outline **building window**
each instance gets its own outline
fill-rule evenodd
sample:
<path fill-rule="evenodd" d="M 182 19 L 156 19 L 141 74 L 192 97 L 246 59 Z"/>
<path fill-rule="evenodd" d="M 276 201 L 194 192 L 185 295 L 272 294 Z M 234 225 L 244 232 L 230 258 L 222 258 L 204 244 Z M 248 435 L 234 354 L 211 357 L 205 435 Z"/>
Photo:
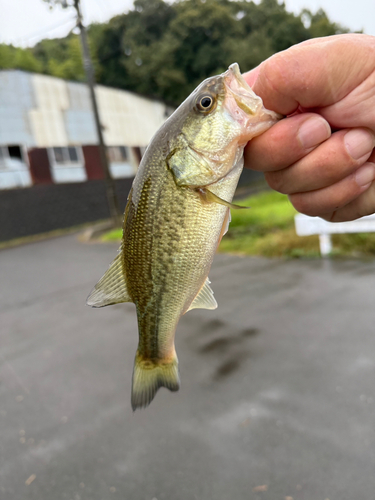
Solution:
<path fill-rule="evenodd" d="M 53 148 L 53 150 L 55 163 L 64 163 L 64 159 L 63 150 L 65 148 L 58 147 L 57 147 Z"/>
<path fill-rule="evenodd" d="M 65 147 L 54 147 L 48 149 L 48 153 L 51 170 L 52 178 L 55 183 L 82 182 L 87 180 L 87 176 L 84 164 L 84 158 L 82 148 L 78 146 L 69 146 Z"/>
<path fill-rule="evenodd" d="M 53 153 L 53 157 L 54 163 L 59 164 L 73 164 L 82 163 L 80 160 L 80 155 L 77 147 L 72 146 L 70 147 L 56 147 L 52 148 Z"/>
<path fill-rule="evenodd" d="M 108 152 L 108 157 L 110 162 L 116 163 L 127 162 L 129 157 L 128 158 L 128 154 L 127 147 L 123 146 L 110 146 L 107 148 Z"/>
<path fill-rule="evenodd" d="M 22 161 L 23 161 L 21 147 L 17 145 L 11 145 L 13 146 L 8 146 L 8 151 L 10 159 L 11 158 L 18 159 Z"/>
<path fill-rule="evenodd" d="M 6 164 L 5 163 L 11 161 L 14 165 L 19 164 L 20 162 L 25 164 L 25 161 L 23 155 L 22 147 L 18 145 L 12 145 L 10 146 L 0 146 L 0 162 L 4 165 Z M 16 162 L 13 161 L 16 160 Z"/>
<path fill-rule="evenodd" d="M 79 161 L 77 149 L 76 147 L 69 147 L 68 149 L 68 153 L 70 162 L 75 163 L 76 163 Z"/>

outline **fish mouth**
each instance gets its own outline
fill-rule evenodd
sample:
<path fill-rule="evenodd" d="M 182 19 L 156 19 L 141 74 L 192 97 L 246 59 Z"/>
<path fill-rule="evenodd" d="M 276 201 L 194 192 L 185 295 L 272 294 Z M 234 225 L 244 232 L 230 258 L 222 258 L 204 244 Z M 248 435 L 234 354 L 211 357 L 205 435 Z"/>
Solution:
<path fill-rule="evenodd" d="M 283 117 L 279 114 L 264 108 L 262 99 L 256 95 L 241 74 L 238 63 L 233 63 L 223 75 L 227 94 L 226 103 L 226 107 L 232 116 L 236 116 L 236 121 L 238 121 L 247 128 L 250 124 L 258 123 L 269 124 L 267 128 Z M 265 127 L 259 125 L 259 129 L 265 130 Z"/>
<path fill-rule="evenodd" d="M 229 66 L 227 71 L 224 75 L 225 82 L 228 90 L 230 92 L 239 108 L 249 115 L 255 115 L 262 105 L 261 99 L 255 95 L 251 88 L 244 79 L 240 71 L 238 63 L 234 63 Z"/>

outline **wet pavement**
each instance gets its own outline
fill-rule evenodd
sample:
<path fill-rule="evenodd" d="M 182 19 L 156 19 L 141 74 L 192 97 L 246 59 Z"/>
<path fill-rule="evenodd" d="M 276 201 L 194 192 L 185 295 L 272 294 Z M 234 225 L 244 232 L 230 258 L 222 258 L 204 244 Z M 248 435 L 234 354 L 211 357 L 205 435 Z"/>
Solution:
<path fill-rule="evenodd" d="M 176 334 L 182 384 L 178 394 L 161 389 L 148 409 L 133 413 L 129 402 L 133 360 L 138 340 L 134 305 L 126 304 L 95 310 L 85 307 L 85 297 L 116 254 L 116 245 L 80 244 L 74 235 L 0 251 L 0 499 L 5 500 L 247 500 L 374 500 L 375 491 L 375 261 L 287 261 L 217 255 L 210 277 L 219 307 L 216 311 L 194 310 L 182 318 Z"/>

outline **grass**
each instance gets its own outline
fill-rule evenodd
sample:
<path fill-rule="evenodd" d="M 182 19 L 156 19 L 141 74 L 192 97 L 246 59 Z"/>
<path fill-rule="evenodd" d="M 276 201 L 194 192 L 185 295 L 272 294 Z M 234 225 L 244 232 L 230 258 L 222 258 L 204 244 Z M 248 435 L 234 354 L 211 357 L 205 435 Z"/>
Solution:
<path fill-rule="evenodd" d="M 259 194 L 254 195 L 240 201 L 239 205 L 250 206 L 250 210 L 231 210 L 232 218 L 228 232 L 224 237 L 219 247 L 219 252 L 246 255 L 252 255 L 268 257 L 304 258 L 303 257 L 316 258 L 320 257 L 318 236 L 300 237 L 296 235 L 294 227 L 294 217 L 296 212 L 286 196 L 272 191 L 265 191 Z M 332 237 L 334 257 L 359 257 L 375 255 L 375 234 L 339 234 Z M 121 239 L 122 234 L 121 230 L 115 230 L 107 233 L 102 237 L 102 241 L 117 241 Z"/>
<path fill-rule="evenodd" d="M 218 251 L 246 255 L 255 255 L 269 257 L 319 257 L 319 241 L 317 236 L 301 238 L 296 235 L 294 228 L 294 217 L 296 212 L 286 196 L 272 191 L 266 191 L 243 200 L 239 204 L 249 206 L 250 210 L 232 210 L 232 220 L 227 235 L 223 238 Z"/>
<path fill-rule="evenodd" d="M 120 227 L 119 229 L 115 229 L 110 231 L 106 233 L 101 237 L 101 241 L 106 242 L 111 242 L 120 241 L 122 237 L 122 230 Z"/>

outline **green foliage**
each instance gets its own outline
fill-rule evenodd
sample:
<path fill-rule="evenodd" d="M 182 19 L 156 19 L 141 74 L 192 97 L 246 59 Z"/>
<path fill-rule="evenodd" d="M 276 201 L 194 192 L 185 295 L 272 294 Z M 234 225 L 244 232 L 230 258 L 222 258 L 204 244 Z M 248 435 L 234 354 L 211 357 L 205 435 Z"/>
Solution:
<path fill-rule="evenodd" d="M 346 31 L 335 23 L 331 23 L 322 10 L 307 20 L 307 11 L 298 16 L 287 12 L 284 4 L 279 4 L 277 0 L 262 0 L 259 5 L 247 0 L 183 0 L 170 4 L 160 0 L 136 0 L 132 11 L 109 21 L 103 29 L 99 38 L 94 41 L 99 68 L 99 78 L 102 83 L 113 85 L 163 99 L 178 105 L 202 79 L 225 70 L 234 61 L 238 61 L 243 71 L 249 70 L 274 53 L 314 36 Z"/>
<path fill-rule="evenodd" d="M 77 80 L 84 81 L 85 77 L 80 44 L 78 37 L 73 37 L 68 40 L 67 47 L 67 51 L 68 57 L 66 58 L 58 59 L 52 56 L 48 61 L 48 71 L 51 75 L 65 79 L 72 80 Z"/>
<path fill-rule="evenodd" d="M 15 67 L 21 69 L 32 72 L 40 72 L 42 68 L 41 64 L 35 57 L 30 50 L 24 50 L 18 49 L 16 53 L 14 63 Z"/>
<path fill-rule="evenodd" d="M 16 52 L 16 48 L 10 45 L 0 44 L 0 68 L 3 69 L 7 69 L 14 68 L 14 56 Z"/>
<path fill-rule="evenodd" d="M 332 240 L 333 246 L 335 253 L 354 256 L 375 256 L 375 233 L 359 233 L 357 234 L 341 234 L 333 235 Z"/>
<path fill-rule="evenodd" d="M 42 63 L 36 58 L 31 49 L 23 49 L 10 45 L 0 44 L 0 69 L 19 69 L 32 72 L 41 72 L 43 68 Z"/>
<path fill-rule="evenodd" d="M 311 38 L 327 36 L 345 33 L 349 31 L 347 28 L 343 27 L 338 24 L 330 22 L 326 14 L 323 9 L 319 9 L 315 14 L 312 14 L 310 10 L 304 9 L 301 14 L 301 16 L 306 24 L 309 26 L 309 31 Z"/>
<path fill-rule="evenodd" d="M 85 74 L 83 64 L 80 39 L 78 35 L 70 34 L 66 38 L 62 39 L 43 40 L 35 46 L 33 50 L 35 55 L 42 64 L 44 73 L 54 76 L 70 80 L 85 81 Z M 89 39 L 93 62 L 95 70 L 98 70 L 95 48 L 91 39 Z M 93 24 L 87 32 L 94 33 L 97 38 L 101 31 L 101 25 Z"/>
<path fill-rule="evenodd" d="M 91 25 L 87 31 L 95 67 L 96 77 L 99 83 L 120 88 L 163 99 L 173 104 L 178 104 L 206 77 L 222 72 L 233 62 L 237 61 L 243 71 L 248 71 L 276 52 L 312 37 L 343 33 L 346 29 L 330 21 L 322 8 L 314 14 L 305 9 L 299 16 L 287 11 L 284 3 L 280 3 L 276 0 L 262 0 L 259 4 L 246 0 L 182 0 L 172 3 L 161 0 L 135 0 L 133 9 L 125 14 L 117 16 L 106 23 Z M 39 71 L 56 76 L 80 81 L 84 79 L 79 39 L 77 35 L 70 34 L 64 39 L 44 40 L 31 49 L 18 49 L 0 44 L 0 68 L 17 67 L 31 71 Z M 45 0 L 52 8 L 57 0 Z"/>
<path fill-rule="evenodd" d="M 266 191 L 241 201 L 240 205 L 249 206 L 249 210 L 231 210 L 232 220 L 227 234 L 222 240 L 219 251 L 224 252 L 273 257 L 289 255 L 292 250 L 300 244 L 305 242 L 298 238 L 294 231 L 294 216 L 296 212 L 286 196 L 272 191 Z M 316 250 L 319 251 L 319 245 Z"/>
<path fill-rule="evenodd" d="M 256 67 L 264 60 L 271 56 L 274 52 L 272 45 L 272 41 L 266 34 L 264 30 L 254 30 L 240 39 L 234 38 L 228 38 L 225 43 L 227 44 L 229 52 L 232 54 L 232 60 L 238 62 L 240 68 L 244 68 L 243 71 Z"/>

